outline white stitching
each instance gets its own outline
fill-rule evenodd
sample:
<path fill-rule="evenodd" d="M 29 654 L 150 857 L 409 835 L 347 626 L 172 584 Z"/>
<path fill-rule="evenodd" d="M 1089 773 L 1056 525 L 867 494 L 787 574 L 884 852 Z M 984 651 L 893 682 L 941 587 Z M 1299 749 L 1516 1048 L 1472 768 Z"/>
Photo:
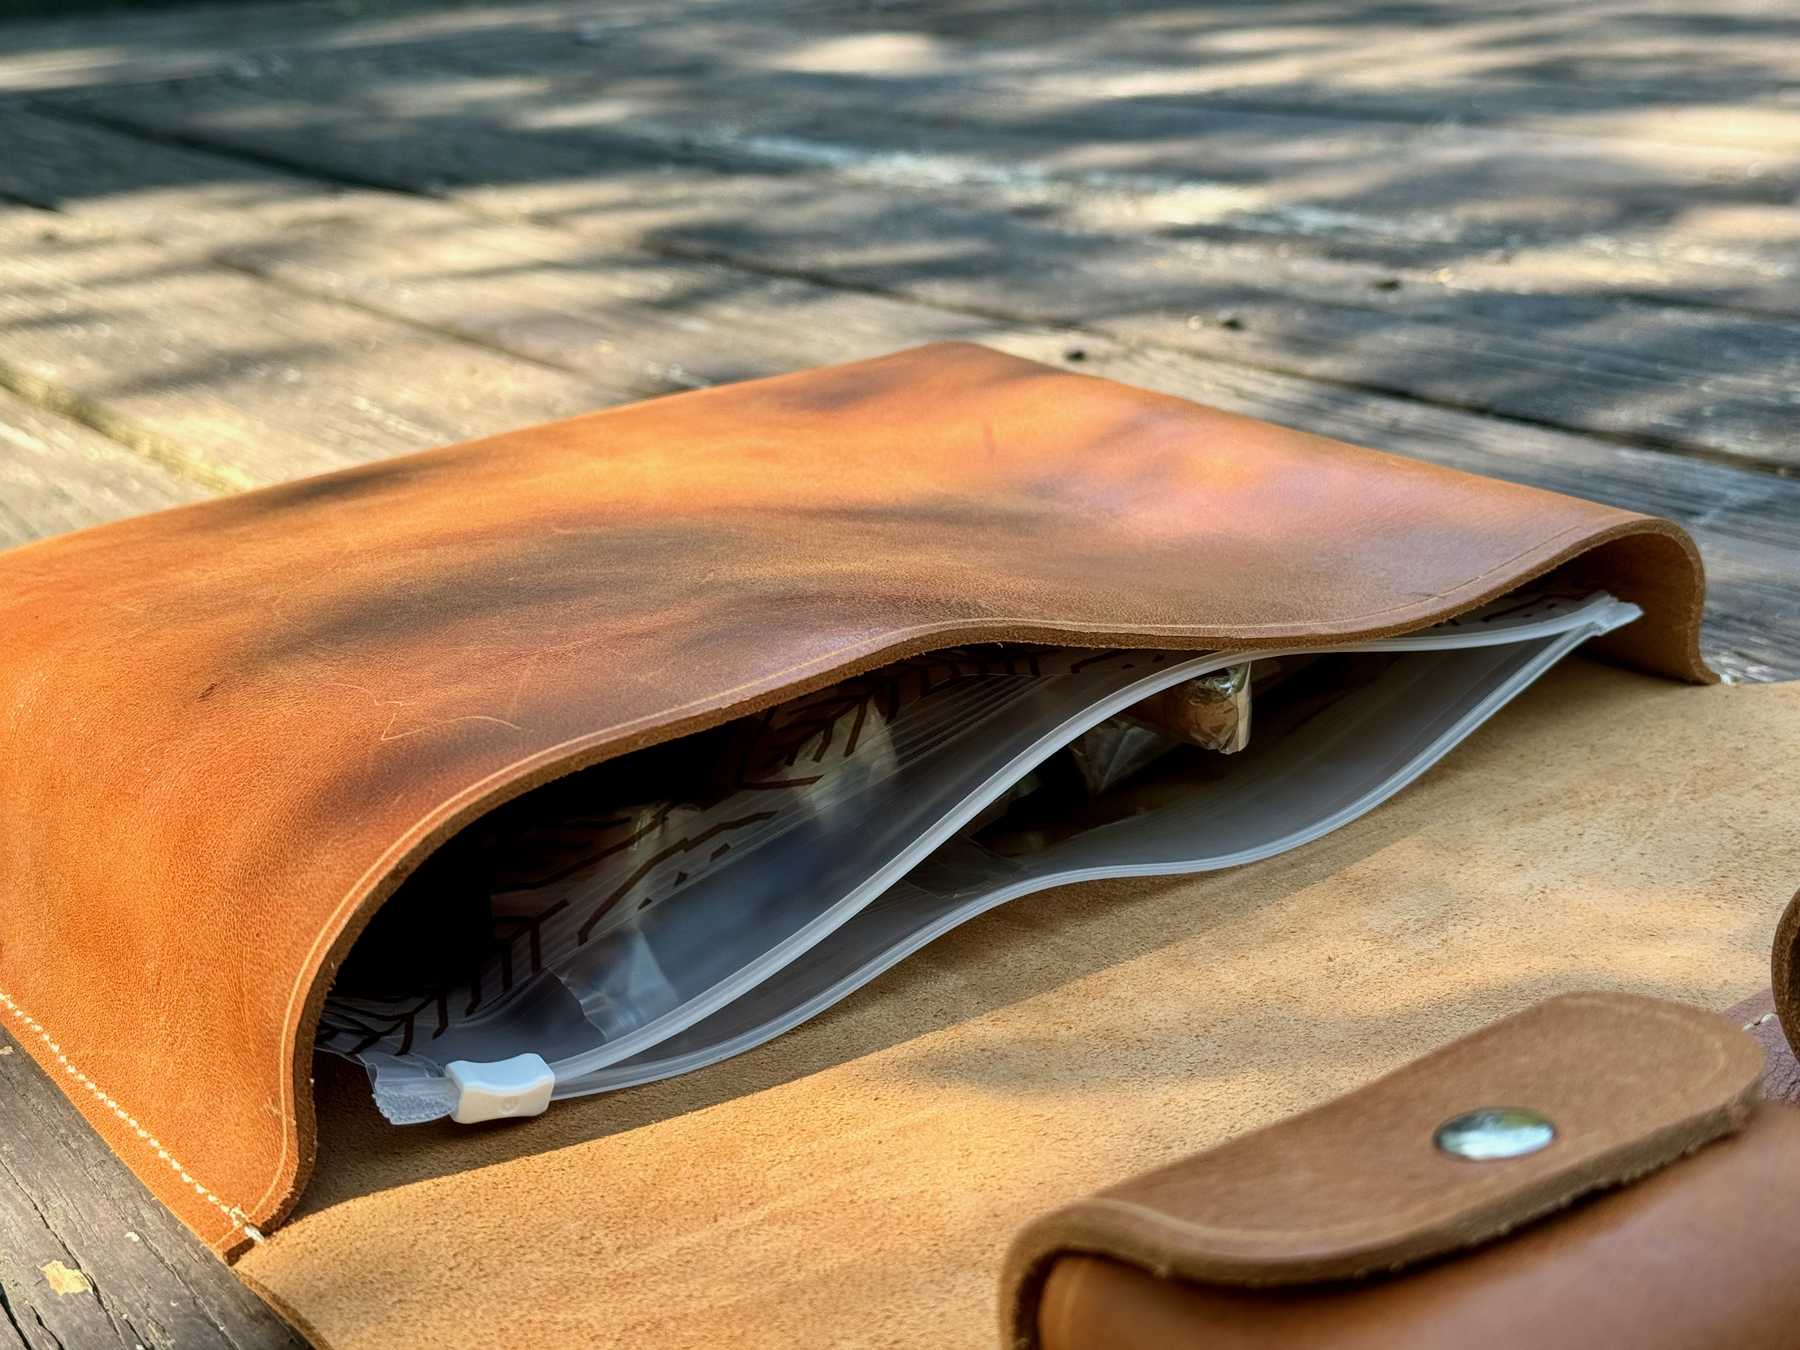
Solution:
<path fill-rule="evenodd" d="M 247 1222 L 240 1208 L 229 1206 L 203 1184 L 195 1180 L 165 1148 L 112 1098 L 104 1093 L 96 1083 L 71 1064 L 57 1043 L 51 1039 L 44 1027 L 18 1006 L 10 996 L 0 990 L 0 1004 L 34 1032 L 55 1055 L 56 1061 L 67 1074 L 75 1078 L 97 1099 L 104 1104 L 154 1150 L 158 1159 L 167 1161 L 183 1182 L 192 1185 L 195 1191 L 232 1220 L 234 1232 L 240 1230 L 256 1244 L 263 1240 L 262 1234 Z"/>

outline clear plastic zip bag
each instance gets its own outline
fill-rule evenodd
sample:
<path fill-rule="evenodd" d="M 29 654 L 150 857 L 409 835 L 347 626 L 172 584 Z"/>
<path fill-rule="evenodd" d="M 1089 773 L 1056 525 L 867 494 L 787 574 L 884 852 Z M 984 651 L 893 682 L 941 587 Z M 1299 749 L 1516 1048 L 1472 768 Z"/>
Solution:
<path fill-rule="evenodd" d="M 689 1070 L 742 1051 L 813 1015 L 955 924 L 1018 894 L 1080 878 L 1227 867 L 1265 857 L 1334 829 L 1404 786 L 1574 646 L 1639 614 L 1616 599 L 1540 592 L 1508 599 L 1416 635 L 1318 652 L 1209 653 L 998 647 L 936 652 L 893 665 L 737 722 L 596 766 L 507 804 L 451 841 L 377 915 L 328 998 L 317 1045 L 369 1067 L 379 1105 L 397 1123 L 448 1114 L 456 1098 L 441 1076 L 445 1064 L 540 1054 L 556 1075 L 555 1096 L 606 1090 Z"/>

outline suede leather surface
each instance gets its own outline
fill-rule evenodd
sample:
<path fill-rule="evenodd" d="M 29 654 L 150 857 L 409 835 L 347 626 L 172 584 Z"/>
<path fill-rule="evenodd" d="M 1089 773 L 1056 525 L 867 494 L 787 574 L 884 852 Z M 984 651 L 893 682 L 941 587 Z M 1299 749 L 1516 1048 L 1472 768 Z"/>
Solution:
<path fill-rule="evenodd" d="M 0 754 L 0 1017 L 149 1187 L 220 1252 L 237 1253 L 289 1211 L 307 1181 L 315 1144 L 307 1068 L 313 1027 L 336 965 L 384 898 L 444 837 L 492 806 L 560 773 L 734 716 L 903 655 L 959 642 L 1013 640 L 1209 648 L 1381 636 L 1434 623 L 1580 555 L 1585 575 L 1647 611 L 1595 649 L 1647 670 L 1698 681 L 1699 570 L 1690 540 L 1667 522 L 1368 451 L 973 347 L 948 343 L 869 362 L 671 397 L 121 522 L 27 546 L 0 556 Z"/>
<path fill-rule="evenodd" d="M 1770 937 L 1783 904 L 1800 883 L 1799 684 L 1695 689 L 1578 659 L 1563 663 L 1411 787 L 1366 817 L 1296 852 L 1221 874 L 1080 884 L 1016 900 L 941 939 L 825 1015 L 749 1054 L 677 1080 L 555 1106 L 545 1117 L 496 1128 L 388 1127 L 374 1111 L 362 1075 L 320 1061 L 321 1148 L 318 1172 L 298 1217 L 237 1264 L 241 1275 L 329 1350 L 406 1350 L 620 1344 L 680 1347 L 892 1346 L 992 1350 L 1003 1252 L 1025 1222 L 1076 1198 L 1333 1098 L 1487 1023 L 1565 990 L 1614 989 L 1720 1009 L 1765 986 Z"/>

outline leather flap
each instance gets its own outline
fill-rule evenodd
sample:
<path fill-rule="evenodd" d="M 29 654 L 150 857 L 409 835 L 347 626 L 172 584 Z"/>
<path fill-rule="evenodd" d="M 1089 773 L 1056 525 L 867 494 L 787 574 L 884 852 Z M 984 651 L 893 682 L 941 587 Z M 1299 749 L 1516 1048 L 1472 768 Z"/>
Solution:
<path fill-rule="evenodd" d="M 1559 996 L 1484 1028 L 1335 1101 L 1100 1192 L 1041 1218 L 1019 1233 L 1008 1256 L 1001 1307 L 1017 1344 L 1031 1344 L 1041 1283 L 1055 1257 L 1071 1251 L 1110 1256 L 1156 1273 L 1215 1283 L 1268 1286 L 1316 1283 L 1389 1271 L 1487 1241 L 1597 1189 L 1641 1177 L 1742 1126 L 1754 1105 L 1764 1059 L 1756 1042 L 1724 1017 L 1668 1002 L 1613 992 Z M 1488 1107 L 1526 1108 L 1548 1118 L 1556 1132 L 1550 1144 L 1523 1156 L 1475 1162 L 1446 1152 L 1433 1141 L 1439 1126 L 1459 1115 Z"/>

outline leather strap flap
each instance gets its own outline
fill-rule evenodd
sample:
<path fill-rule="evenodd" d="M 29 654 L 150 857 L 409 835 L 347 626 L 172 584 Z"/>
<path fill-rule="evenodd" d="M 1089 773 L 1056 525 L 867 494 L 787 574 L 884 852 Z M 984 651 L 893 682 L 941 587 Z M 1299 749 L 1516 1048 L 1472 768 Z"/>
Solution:
<path fill-rule="evenodd" d="M 1458 1040 L 1349 1095 L 1076 1202 L 1029 1225 L 1012 1244 L 1004 1284 L 1003 1315 L 1028 1344 L 1040 1285 L 1053 1259 L 1065 1252 L 1090 1252 L 1134 1263 L 1158 1275 L 1240 1285 L 1301 1285 L 1389 1271 L 1493 1239 L 1586 1193 L 1645 1175 L 1740 1127 L 1754 1105 L 1763 1062 L 1757 1043 L 1724 1017 L 1680 1005 L 1616 992 L 1559 996 Z M 1460 1132 L 1447 1124 L 1490 1107 L 1511 1111 L 1509 1117 L 1468 1120 Z M 1479 1155 L 1530 1148 L 1516 1157 Z"/>

